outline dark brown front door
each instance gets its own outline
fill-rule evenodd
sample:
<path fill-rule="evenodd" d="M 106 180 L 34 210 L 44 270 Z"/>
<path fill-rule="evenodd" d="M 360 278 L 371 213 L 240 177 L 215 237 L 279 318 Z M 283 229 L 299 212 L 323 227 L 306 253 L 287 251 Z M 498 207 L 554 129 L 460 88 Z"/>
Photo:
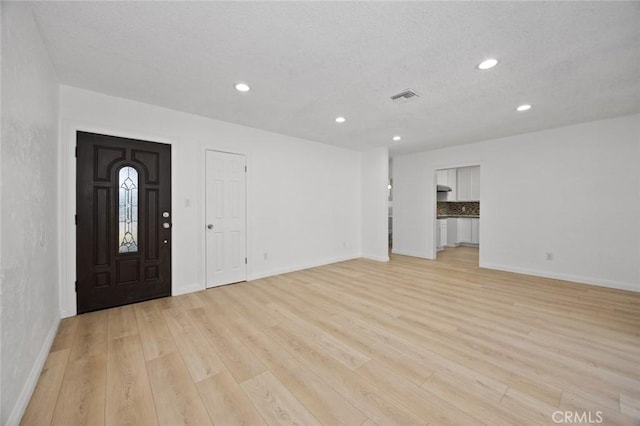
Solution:
<path fill-rule="evenodd" d="M 171 295 L 171 145 L 83 132 L 77 132 L 77 311 L 81 313 Z"/>

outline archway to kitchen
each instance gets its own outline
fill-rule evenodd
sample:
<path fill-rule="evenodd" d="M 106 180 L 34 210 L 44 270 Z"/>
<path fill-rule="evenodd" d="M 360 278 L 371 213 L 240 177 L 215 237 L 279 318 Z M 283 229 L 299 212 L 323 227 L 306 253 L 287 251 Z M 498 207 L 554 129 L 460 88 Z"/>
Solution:
<path fill-rule="evenodd" d="M 476 267 L 479 263 L 480 231 L 480 206 L 481 176 L 479 164 L 470 166 L 445 168 L 434 171 L 435 210 L 433 228 L 434 226 L 434 251 L 436 260 L 453 260 L 466 262 Z"/>

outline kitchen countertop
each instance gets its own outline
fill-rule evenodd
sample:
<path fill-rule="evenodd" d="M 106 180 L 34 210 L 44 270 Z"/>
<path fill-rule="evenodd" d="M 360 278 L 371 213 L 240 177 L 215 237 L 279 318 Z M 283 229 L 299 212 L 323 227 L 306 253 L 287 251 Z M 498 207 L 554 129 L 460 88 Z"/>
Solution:
<path fill-rule="evenodd" d="M 439 215 L 438 214 L 437 219 L 456 218 L 478 218 L 481 216 L 477 215 Z"/>

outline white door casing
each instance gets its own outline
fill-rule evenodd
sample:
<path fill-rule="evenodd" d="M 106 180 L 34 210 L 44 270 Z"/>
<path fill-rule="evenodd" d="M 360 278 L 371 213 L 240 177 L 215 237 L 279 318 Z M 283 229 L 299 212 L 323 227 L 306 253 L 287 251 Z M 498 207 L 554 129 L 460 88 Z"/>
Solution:
<path fill-rule="evenodd" d="M 244 155 L 207 150 L 206 155 L 205 185 L 206 189 L 206 221 L 205 225 L 206 239 L 206 288 L 214 287 L 246 280 L 246 159 Z"/>

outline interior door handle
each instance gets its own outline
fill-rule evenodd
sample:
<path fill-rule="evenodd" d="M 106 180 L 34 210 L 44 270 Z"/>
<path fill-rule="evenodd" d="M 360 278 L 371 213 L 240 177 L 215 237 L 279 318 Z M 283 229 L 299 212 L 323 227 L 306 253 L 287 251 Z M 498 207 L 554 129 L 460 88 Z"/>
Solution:
<path fill-rule="evenodd" d="M 213 229 L 214 227 L 214 225 L 212 224 L 208 224 L 207 227 L 209 230 Z"/>

